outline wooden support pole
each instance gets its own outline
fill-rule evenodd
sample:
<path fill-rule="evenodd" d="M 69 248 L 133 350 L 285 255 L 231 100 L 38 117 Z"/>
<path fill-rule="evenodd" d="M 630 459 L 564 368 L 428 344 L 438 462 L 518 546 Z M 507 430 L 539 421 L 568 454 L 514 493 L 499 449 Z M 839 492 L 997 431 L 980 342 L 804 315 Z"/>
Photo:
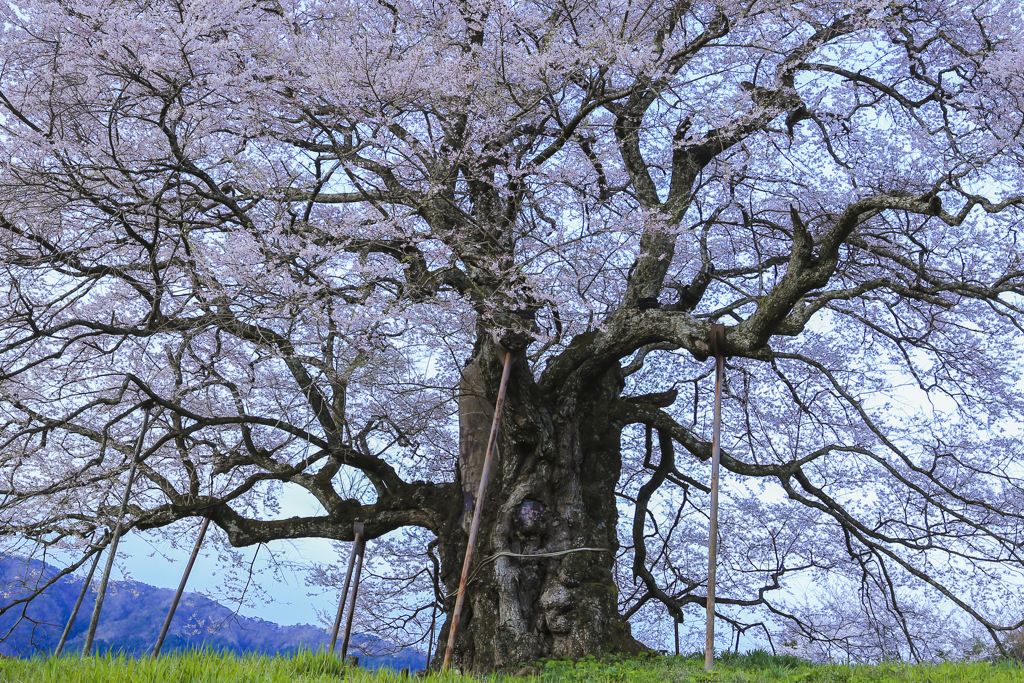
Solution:
<path fill-rule="evenodd" d="M 333 626 L 328 652 L 333 653 L 335 649 L 338 635 L 345 607 L 358 548 L 363 534 L 364 526 L 363 522 L 355 522 L 353 527 L 354 531 L 354 539 L 347 568 L 342 591 L 339 602 L 335 620 Z"/>
<path fill-rule="evenodd" d="M 357 596 L 359 587 L 361 572 L 365 550 L 365 538 L 362 533 L 355 540 L 354 554 L 357 555 L 352 584 L 352 590 L 341 649 L 341 660 L 346 661 L 353 622 Z"/>
<path fill-rule="evenodd" d="M 163 643 L 171 625 L 172 620 L 203 542 L 210 520 L 209 514 L 204 518 L 193 550 L 185 569 L 163 625 L 153 650 L 152 655 L 154 658 L 159 656 Z"/>
<path fill-rule="evenodd" d="M 91 651 L 109 579 L 122 531 L 123 521 L 140 459 L 146 434 L 148 430 L 150 415 L 150 410 L 148 406 L 144 414 L 142 426 L 136 445 L 117 520 L 111 540 L 108 554 L 87 633 L 81 656 L 83 658 L 87 657 Z"/>
<path fill-rule="evenodd" d="M 461 611 L 463 606 L 473 551 L 479 529 L 494 450 L 496 445 L 502 411 L 513 359 L 513 352 L 505 351 L 503 367 L 493 419 L 476 499 L 475 508 L 456 602 L 452 615 L 447 645 L 442 667 L 442 672 L 450 667 Z"/>
<path fill-rule="evenodd" d="M 710 333 L 710 347 L 715 356 L 716 370 L 712 456 L 711 490 L 709 536 L 709 567 L 707 597 L 707 613 L 705 670 L 710 671 L 714 663 L 714 629 L 718 528 L 719 473 L 721 432 L 721 400 L 724 377 L 725 345 L 725 326 L 721 323 L 712 323 Z"/>
<path fill-rule="evenodd" d="M 105 546 L 98 546 L 89 551 L 95 554 L 92 564 L 67 623 L 56 648 L 53 657 L 58 658 L 60 657 L 67 640 L 89 587 Z"/>

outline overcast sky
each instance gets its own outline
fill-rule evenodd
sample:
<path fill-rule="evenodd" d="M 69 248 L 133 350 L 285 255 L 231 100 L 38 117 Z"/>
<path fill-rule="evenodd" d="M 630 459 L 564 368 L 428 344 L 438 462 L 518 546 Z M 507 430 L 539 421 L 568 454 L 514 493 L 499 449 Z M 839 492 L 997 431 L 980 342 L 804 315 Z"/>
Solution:
<path fill-rule="evenodd" d="M 344 564 L 348 561 L 347 546 L 340 557 L 330 541 L 320 539 L 289 542 L 276 541 L 260 548 L 253 566 L 253 585 L 246 591 L 248 599 L 239 612 L 244 616 L 254 616 L 283 625 L 318 623 L 317 610 L 329 612 L 332 620 L 337 607 L 338 593 L 306 585 L 304 567 L 313 562 Z M 197 518 L 175 523 L 168 530 L 179 539 L 177 548 L 155 534 L 142 532 L 130 533 L 122 541 L 118 551 L 119 564 L 126 568 L 134 580 L 163 588 L 177 589 L 201 522 Z M 224 533 L 211 525 L 201 554 L 190 576 L 186 591 L 200 591 L 228 607 L 236 608 L 239 595 L 257 547 L 235 549 L 241 556 L 241 566 L 236 567 L 234 578 L 224 562 L 218 560 L 219 546 L 223 546 Z M 282 493 L 279 517 L 304 516 L 316 513 L 305 496 Z M 120 572 L 111 577 L 116 580 L 124 578 Z M 259 587 L 266 595 L 259 600 Z"/>

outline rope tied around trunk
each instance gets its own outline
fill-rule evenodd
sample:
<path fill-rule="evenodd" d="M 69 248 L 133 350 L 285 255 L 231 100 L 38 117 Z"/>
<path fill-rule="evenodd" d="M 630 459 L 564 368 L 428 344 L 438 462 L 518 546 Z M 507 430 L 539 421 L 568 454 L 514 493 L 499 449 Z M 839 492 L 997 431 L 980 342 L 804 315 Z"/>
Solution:
<path fill-rule="evenodd" d="M 477 578 L 484 567 L 488 564 L 502 557 L 529 558 L 541 558 L 556 557 L 578 552 L 611 552 L 610 548 L 603 548 L 584 547 L 558 551 L 541 553 L 523 554 L 504 551 L 488 557 L 482 560 L 472 573 L 467 581 L 467 585 Z M 448 598 L 454 593 L 448 593 L 443 595 L 443 600 Z"/>

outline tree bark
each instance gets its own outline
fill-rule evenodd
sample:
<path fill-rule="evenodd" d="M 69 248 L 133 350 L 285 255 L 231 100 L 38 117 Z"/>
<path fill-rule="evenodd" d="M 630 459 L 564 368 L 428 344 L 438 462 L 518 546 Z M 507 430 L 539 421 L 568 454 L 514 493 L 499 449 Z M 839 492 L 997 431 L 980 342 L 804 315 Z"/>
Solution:
<path fill-rule="evenodd" d="M 612 569 L 617 543 L 615 491 L 621 468 L 619 432 L 607 412 L 624 385 L 617 366 L 583 391 L 543 392 L 523 364 L 513 368 L 490 486 L 487 492 L 466 601 L 453 652 L 453 667 L 467 673 L 505 669 L 547 657 L 577 658 L 614 651 L 634 653 L 647 649 L 632 637 L 628 623 L 619 616 Z M 493 345 L 485 340 L 465 368 L 460 389 L 460 455 L 458 483 L 463 495 L 462 509 L 438 537 L 448 613 L 454 605 L 467 539 L 466 528 L 472 515 L 483 452 L 501 370 Z M 450 619 L 442 627 L 441 643 L 447 638 Z"/>

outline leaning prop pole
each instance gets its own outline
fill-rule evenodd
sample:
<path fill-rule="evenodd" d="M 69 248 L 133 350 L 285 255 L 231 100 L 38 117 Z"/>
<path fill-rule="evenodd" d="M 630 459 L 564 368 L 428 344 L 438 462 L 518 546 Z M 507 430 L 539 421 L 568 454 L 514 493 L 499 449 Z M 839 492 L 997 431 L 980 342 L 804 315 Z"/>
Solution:
<path fill-rule="evenodd" d="M 150 410 L 147 406 L 143 418 L 143 422 L 134 452 L 114 531 L 110 542 L 110 546 L 103 574 L 97 592 L 97 596 L 81 657 L 86 658 L 91 651 L 110 575 L 116 555 L 118 544 L 122 533 L 123 519 L 126 512 L 130 494 L 135 478 L 149 424 Z"/>
<path fill-rule="evenodd" d="M 343 589 L 340 597 L 336 616 L 333 627 L 328 652 L 334 653 L 347 598 L 356 557 L 359 552 L 359 547 L 362 540 L 364 525 L 362 522 L 355 522 L 353 527 L 354 533 L 354 540 L 345 576 Z"/>
<path fill-rule="evenodd" d="M 95 555 L 92 564 L 76 602 L 59 641 L 53 655 L 53 658 L 59 658 L 62 652 L 89 587 L 105 546 L 97 546 L 91 550 Z"/>
<path fill-rule="evenodd" d="M 341 648 L 341 659 L 345 663 L 349 646 L 357 595 L 358 593 L 366 541 L 363 533 L 363 524 L 357 523 L 359 534 L 356 536 L 353 551 L 353 557 L 356 561 L 352 583 L 352 590 Z M 348 581 L 346 579 L 346 594 Z"/>
<path fill-rule="evenodd" d="M 90 569 L 69 619 L 56 648 L 54 655 L 58 659 L 61 655 L 86 594 L 91 585 L 92 578 L 98 565 L 104 549 L 110 543 L 97 546 L 93 549 L 96 555 Z M 104 429 L 100 447 L 100 460 L 102 461 L 105 454 L 108 438 L 108 430 Z"/>
<path fill-rule="evenodd" d="M 714 663 L 714 629 L 718 528 L 719 465 L 720 461 L 721 417 L 721 400 L 724 377 L 725 349 L 725 328 L 724 323 L 712 323 L 709 335 L 709 346 L 716 359 L 716 374 L 713 433 L 709 543 L 709 567 L 707 597 L 707 616 L 706 639 L 705 670 L 711 671 Z"/>
<path fill-rule="evenodd" d="M 189 560 L 186 566 L 174 597 L 152 653 L 152 657 L 155 658 L 159 656 L 164 641 L 171 625 L 172 620 L 203 542 L 210 520 L 210 516 L 206 515 L 203 520 L 195 545 Z"/>
<path fill-rule="evenodd" d="M 472 557 L 481 519 L 493 455 L 495 449 L 503 406 L 512 364 L 513 351 L 505 350 L 502 374 L 495 406 L 495 411 L 480 479 L 473 518 L 456 602 L 452 616 L 448 640 L 442 667 L 442 671 L 449 669 L 454 647 L 461 611 L 463 606 Z"/>

